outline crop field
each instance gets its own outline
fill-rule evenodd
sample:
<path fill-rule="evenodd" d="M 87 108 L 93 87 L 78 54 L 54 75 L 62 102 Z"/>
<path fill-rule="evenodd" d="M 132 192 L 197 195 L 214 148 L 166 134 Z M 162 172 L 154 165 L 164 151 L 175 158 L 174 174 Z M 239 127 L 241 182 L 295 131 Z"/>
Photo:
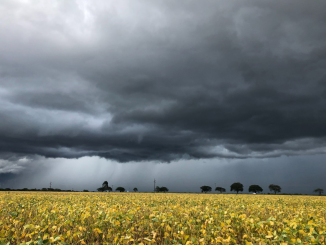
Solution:
<path fill-rule="evenodd" d="M 257 195 L 181 194 L 127 193 L 62 193 L 28 192 L 1 192 L 0 197 L 0 244 L 168 244 L 314 244 L 325 244 L 326 230 L 326 197 Z"/>

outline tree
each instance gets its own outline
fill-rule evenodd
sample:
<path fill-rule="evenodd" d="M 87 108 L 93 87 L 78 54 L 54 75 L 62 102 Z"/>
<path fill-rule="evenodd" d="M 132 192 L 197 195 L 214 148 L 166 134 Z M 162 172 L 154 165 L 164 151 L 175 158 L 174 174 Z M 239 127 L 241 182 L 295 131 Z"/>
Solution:
<path fill-rule="evenodd" d="M 103 190 L 106 191 L 110 191 L 108 192 L 112 191 L 112 190 L 111 186 L 110 188 L 107 181 L 104 181 L 102 185 Z"/>
<path fill-rule="evenodd" d="M 107 188 L 108 186 L 108 181 L 104 181 L 102 185 L 103 188 Z"/>
<path fill-rule="evenodd" d="M 160 192 L 164 192 L 165 193 L 169 191 L 170 190 L 166 187 L 161 187 L 160 190 Z"/>
<path fill-rule="evenodd" d="M 200 188 L 202 192 L 206 193 L 211 191 L 213 189 L 209 186 L 201 186 Z"/>
<path fill-rule="evenodd" d="M 274 191 L 275 195 L 277 192 L 281 192 L 281 187 L 277 185 L 271 184 L 270 186 L 269 184 L 269 189 L 270 191 Z"/>
<path fill-rule="evenodd" d="M 116 191 L 125 192 L 125 188 L 121 187 L 117 187 L 116 190 Z"/>
<path fill-rule="evenodd" d="M 225 189 L 225 188 L 220 187 L 216 187 L 215 190 L 216 191 L 220 191 L 220 193 L 227 191 Z"/>
<path fill-rule="evenodd" d="M 164 192 L 164 193 L 169 191 L 170 190 L 166 187 L 162 187 L 156 186 L 155 191 L 156 192 Z"/>
<path fill-rule="evenodd" d="M 138 189 L 136 188 L 133 189 L 134 192 L 138 192 Z"/>
<path fill-rule="evenodd" d="M 241 193 L 243 190 L 243 184 L 242 184 L 238 182 L 234 183 L 229 187 L 231 188 L 230 191 L 236 191 L 238 195 L 239 190 Z"/>
<path fill-rule="evenodd" d="M 97 189 L 97 190 L 101 192 L 108 191 L 110 191 L 108 192 L 112 191 L 112 188 L 109 186 L 107 181 L 104 181 L 102 185 L 103 186 Z"/>
<path fill-rule="evenodd" d="M 323 192 L 323 189 L 319 188 L 317 189 L 315 189 L 314 192 L 319 193 L 320 196 Z"/>
<path fill-rule="evenodd" d="M 249 188 L 249 192 L 259 193 L 263 191 L 263 189 L 258 185 L 251 185 Z"/>

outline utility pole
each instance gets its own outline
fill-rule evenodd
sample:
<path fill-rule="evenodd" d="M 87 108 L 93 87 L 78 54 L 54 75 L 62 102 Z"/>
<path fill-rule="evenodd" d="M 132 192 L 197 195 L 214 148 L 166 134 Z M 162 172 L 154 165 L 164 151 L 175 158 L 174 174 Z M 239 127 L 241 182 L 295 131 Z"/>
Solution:
<path fill-rule="evenodd" d="M 215 188 L 214 191 L 216 188 L 216 182 L 215 184 Z"/>
<path fill-rule="evenodd" d="M 155 193 L 155 188 L 156 180 L 154 178 L 154 191 Z"/>

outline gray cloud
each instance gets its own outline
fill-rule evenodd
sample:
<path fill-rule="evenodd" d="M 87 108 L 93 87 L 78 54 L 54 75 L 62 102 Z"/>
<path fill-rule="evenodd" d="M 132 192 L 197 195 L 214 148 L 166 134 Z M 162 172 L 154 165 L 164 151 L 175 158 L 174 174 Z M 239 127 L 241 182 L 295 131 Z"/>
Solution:
<path fill-rule="evenodd" d="M 0 146 L 1 156 L 10 155 L 22 159 L 42 156 L 54 158 L 78 158 L 84 156 L 98 156 L 123 162 L 136 161 L 168 161 L 193 158 L 261 158 L 303 154 L 324 154 L 326 150 L 326 55 L 325 2 L 311 3 L 306 1 L 272 2 L 264 1 L 228 2 L 204 1 L 146 1 L 128 2 L 108 1 L 92 3 L 85 1 L 56 1 L 50 4 L 16 1 L 3 1 L 0 8 L 0 119 Z"/>

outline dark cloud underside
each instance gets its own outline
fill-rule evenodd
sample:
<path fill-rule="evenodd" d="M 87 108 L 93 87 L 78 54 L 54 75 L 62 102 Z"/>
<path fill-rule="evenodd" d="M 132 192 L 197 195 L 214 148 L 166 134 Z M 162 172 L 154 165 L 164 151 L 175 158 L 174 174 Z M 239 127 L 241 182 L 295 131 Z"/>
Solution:
<path fill-rule="evenodd" d="M 223 1 L 131 1 L 127 2 L 109 1 L 102 2 L 56 1 L 50 4 L 14 1 L 4 1 L 0 7 L 0 119 L 0 157 L 6 160 L 6 155 L 74 158 L 84 156 L 98 156 L 117 160 L 122 162 L 147 160 L 170 161 L 178 159 L 224 157 L 229 158 L 272 157 L 285 155 L 326 153 L 326 39 L 325 16 L 326 2 L 286 1 Z"/>

